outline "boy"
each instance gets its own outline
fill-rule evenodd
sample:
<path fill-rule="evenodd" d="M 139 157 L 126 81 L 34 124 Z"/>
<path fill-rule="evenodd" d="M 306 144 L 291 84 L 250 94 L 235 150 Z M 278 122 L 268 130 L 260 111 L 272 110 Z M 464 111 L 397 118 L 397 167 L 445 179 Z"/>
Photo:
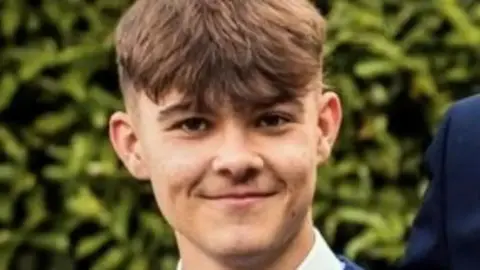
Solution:
<path fill-rule="evenodd" d="M 316 168 L 328 159 L 339 129 L 342 115 L 340 101 L 336 94 L 323 91 L 322 74 L 325 23 L 312 4 L 304 0 L 137 0 L 121 19 L 116 30 L 116 49 L 121 87 L 126 106 L 126 112 L 116 112 L 111 116 L 109 135 L 115 151 L 133 176 L 151 182 L 158 207 L 174 231 L 181 259 L 177 267 L 182 270 L 213 269 L 357 269 L 353 264 L 334 255 L 313 225 L 311 209 L 316 182 Z"/>

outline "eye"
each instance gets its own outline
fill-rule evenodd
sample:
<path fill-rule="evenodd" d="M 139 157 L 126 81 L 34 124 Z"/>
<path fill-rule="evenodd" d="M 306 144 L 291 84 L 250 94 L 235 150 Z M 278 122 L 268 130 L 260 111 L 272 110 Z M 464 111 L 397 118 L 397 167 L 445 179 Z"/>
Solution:
<path fill-rule="evenodd" d="M 190 133 L 197 132 L 203 132 L 207 130 L 210 126 L 210 123 L 205 119 L 198 117 L 192 117 L 179 122 L 173 127 L 181 129 L 186 132 Z"/>
<path fill-rule="evenodd" d="M 262 128 L 273 128 L 282 126 L 290 122 L 290 119 L 286 116 L 281 115 L 277 113 L 269 113 L 262 116 L 258 119 L 257 125 Z"/>

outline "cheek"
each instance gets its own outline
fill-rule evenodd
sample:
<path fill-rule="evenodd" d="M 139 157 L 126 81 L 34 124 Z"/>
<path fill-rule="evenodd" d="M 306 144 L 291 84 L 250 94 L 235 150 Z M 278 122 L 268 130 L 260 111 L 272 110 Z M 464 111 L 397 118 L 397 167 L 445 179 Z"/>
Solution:
<path fill-rule="evenodd" d="M 196 184 L 202 177 L 208 165 L 208 157 L 205 156 L 207 152 L 193 146 L 170 143 L 160 143 L 158 138 L 155 143 L 151 141 L 150 147 L 146 148 L 146 163 L 151 176 L 151 182 L 157 204 L 163 214 L 170 222 L 174 222 L 175 216 L 185 212 L 180 209 L 187 207 L 189 193 Z"/>
<path fill-rule="evenodd" d="M 289 192 L 295 194 L 304 194 L 313 192 L 315 184 L 316 164 L 316 152 L 314 140 L 305 133 L 294 134 L 289 140 L 275 146 L 270 154 L 270 159 L 278 178 L 282 179 L 286 185 Z"/>
<path fill-rule="evenodd" d="M 285 190 L 284 204 L 277 204 L 282 207 L 282 212 L 285 218 L 296 224 L 301 222 L 306 216 L 312 204 L 316 185 L 316 177 L 315 148 L 307 136 L 297 136 L 295 138 L 277 145 L 269 156 L 271 165 L 275 173 L 275 177 L 284 185 Z"/>

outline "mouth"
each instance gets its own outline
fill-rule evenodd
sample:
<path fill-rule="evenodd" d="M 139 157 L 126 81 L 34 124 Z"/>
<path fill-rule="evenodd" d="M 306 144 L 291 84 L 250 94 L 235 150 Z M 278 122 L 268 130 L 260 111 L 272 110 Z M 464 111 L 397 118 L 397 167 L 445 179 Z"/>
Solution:
<path fill-rule="evenodd" d="M 223 194 L 215 196 L 206 196 L 205 199 L 221 205 L 227 207 L 232 207 L 237 208 L 248 207 L 262 202 L 275 195 L 275 193 L 273 192 L 266 193 L 250 192 L 244 193 L 237 193 Z"/>

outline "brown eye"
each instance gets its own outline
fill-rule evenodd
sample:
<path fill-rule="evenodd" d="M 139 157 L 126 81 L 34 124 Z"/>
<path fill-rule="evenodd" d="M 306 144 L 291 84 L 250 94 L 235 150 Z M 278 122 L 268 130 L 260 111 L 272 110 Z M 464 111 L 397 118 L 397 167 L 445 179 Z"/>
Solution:
<path fill-rule="evenodd" d="M 262 116 L 258 121 L 258 126 L 264 128 L 272 128 L 281 126 L 289 122 L 289 119 L 280 115 L 274 114 L 269 114 Z"/>
<path fill-rule="evenodd" d="M 209 125 L 210 125 L 208 121 L 202 118 L 194 117 L 196 118 L 191 118 L 181 121 L 178 125 L 178 127 L 187 132 L 202 132 L 206 131 L 209 127 Z"/>

